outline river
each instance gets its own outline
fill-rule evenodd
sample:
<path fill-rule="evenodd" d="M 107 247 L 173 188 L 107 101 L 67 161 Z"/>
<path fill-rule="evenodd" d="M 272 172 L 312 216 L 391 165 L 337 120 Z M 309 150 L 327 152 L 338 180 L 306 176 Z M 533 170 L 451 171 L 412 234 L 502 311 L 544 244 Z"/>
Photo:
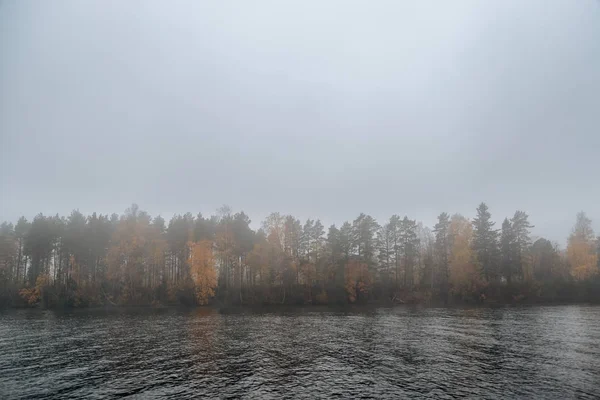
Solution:
<path fill-rule="evenodd" d="M 263 399 L 336 397 L 346 399 L 364 397 L 387 398 L 454 398 L 468 396 L 478 398 L 598 398 L 600 394 L 600 306 L 550 306 L 510 308 L 318 308 L 220 311 L 212 308 L 155 310 L 149 309 L 83 310 L 68 312 L 30 310 L 9 310 L 0 312 L 0 399 L 68 398 L 109 398 L 127 396 L 142 398 L 259 398 Z"/>

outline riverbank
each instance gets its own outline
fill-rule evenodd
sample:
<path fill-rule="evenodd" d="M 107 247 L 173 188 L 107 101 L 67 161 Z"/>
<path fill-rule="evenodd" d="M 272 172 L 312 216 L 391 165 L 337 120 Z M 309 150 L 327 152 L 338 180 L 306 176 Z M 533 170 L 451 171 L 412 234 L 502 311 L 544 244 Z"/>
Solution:
<path fill-rule="evenodd" d="M 127 301 L 123 299 L 108 299 L 100 296 L 62 300 L 50 291 L 41 294 L 38 302 L 28 304 L 18 291 L 13 291 L 12 296 L 4 296 L 5 300 L 0 306 L 2 308 L 78 309 L 111 308 L 150 308 L 157 309 L 175 307 L 208 307 L 225 308 L 236 307 L 265 308 L 334 306 L 338 307 L 359 306 L 380 306 L 413 305 L 436 306 L 491 306 L 585 304 L 600 304 L 600 283 L 596 281 L 588 282 L 565 282 L 555 283 L 524 282 L 510 284 L 487 285 L 473 291 L 462 291 L 450 290 L 446 292 L 432 291 L 426 288 L 417 288 L 413 290 L 387 290 L 380 288 L 374 291 L 378 296 L 367 294 L 351 303 L 343 292 L 333 290 L 327 291 L 314 288 L 313 292 L 320 295 L 308 297 L 305 290 L 288 290 L 286 294 L 282 289 L 272 289 L 267 293 L 276 295 L 266 295 L 264 289 L 231 293 L 218 292 L 207 305 L 200 305 L 194 301 L 194 296 L 181 292 L 178 297 L 149 298 L 140 298 L 136 301 Z"/>

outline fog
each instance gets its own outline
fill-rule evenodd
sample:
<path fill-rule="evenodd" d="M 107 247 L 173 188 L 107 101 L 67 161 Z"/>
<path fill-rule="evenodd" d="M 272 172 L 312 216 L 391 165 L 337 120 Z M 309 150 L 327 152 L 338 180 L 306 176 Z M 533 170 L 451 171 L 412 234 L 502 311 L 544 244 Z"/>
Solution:
<path fill-rule="evenodd" d="M 342 0 L 325 2 L 65 1 L 3 1 L 0 7 L 0 220 L 16 221 L 20 214 L 30 218 L 39 212 L 64 215 L 76 208 L 83 212 L 120 213 L 134 201 L 155 216 L 192 211 L 210 214 L 225 203 L 250 215 L 254 226 L 271 211 L 322 219 L 325 225 L 354 219 L 360 212 L 370 213 L 381 222 L 396 212 L 432 225 L 441 211 L 473 217 L 477 205 L 485 200 L 499 229 L 502 219 L 518 209 L 528 212 L 534 234 L 564 243 L 578 211 L 586 210 L 598 232 L 600 224 L 598 172 L 600 168 L 600 2 L 592 0 L 355 2 Z"/>

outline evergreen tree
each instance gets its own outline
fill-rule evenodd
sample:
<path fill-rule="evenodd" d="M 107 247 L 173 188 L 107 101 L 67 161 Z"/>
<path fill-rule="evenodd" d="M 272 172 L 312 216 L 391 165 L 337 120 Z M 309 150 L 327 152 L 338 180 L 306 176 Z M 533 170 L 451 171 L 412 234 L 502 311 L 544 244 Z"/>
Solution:
<path fill-rule="evenodd" d="M 379 267 L 380 276 L 387 282 L 390 277 L 390 273 L 392 266 L 392 261 L 394 253 L 393 243 L 390 230 L 390 225 L 389 223 L 379 228 L 377 235 L 377 240 L 378 248 L 377 255 Z"/>
<path fill-rule="evenodd" d="M 19 219 L 14 229 L 15 235 L 17 242 L 17 253 L 15 271 L 15 280 L 20 283 L 24 282 L 26 278 L 26 272 L 28 261 L 27 257 L 25 253 L 25 239 L 27 236 L 31 225 L 23 215 Z"/>
<path fill-rule="evenodd" d="M 402 258 L 404 269 L 404 286 L 409 289 L 412 289 L 414 281 L 414 267 L 416 263 L 418 252 L 419 239 L 417 236 L 416 227 L 417 229 L 416 221 L 408 219 L 407 215 L 400 223 L 399 233 L 401 245 Z"/>
<path fill-rule="evenodd" d="M 510 221 L 506 217 L 503 222 L 500 241 L 501 259 L 502 274 L 510 285 L 511 280 L 512 280 L 514 264 L 513 257 L 514 254 L 513 250 L 514 242 L 514 238 L 512 226 Z"/>
<path fill-rule="evenodd" d="M 512 253 L 513 251 L 512 262 L 514 267 L 512 272 L 520 279 L 523 279 L 524 275 L 525 267 L 528 261 L 530 246 L 531 246 L 530 229 L 534 226 L 529 223 L 527 214 L 522 211 L 516 211 L 510 222 L 513 243 L 512 246 Z"/>
<path fill-rule="evenodd" d="M 435 239 L 435 244 L 434 244 L 437 268 L 437 278 L 432 273 L 431 281 L 432 288 L 436 279 L 446 291 L 449 277 L 449 266 L 450 244 L 449 230 L 450 224 L 450 217 L 445 211 L 438 216 L 438 221 L 434 227 Z"/>
<path fill-rule="evenodd" d="M 353 221 L 352 230 L 352 234 L 354 247 L 357 253 L 358 259 L 366 264 L 371 269 L 375 263 L 374 259 L 376 248 L 375 234 L 379 226 L 375 220 L 369 215 L 362 213 Z"/>
<path fill-rule="evenodd" d="M 6 290 L 10 281 L 13 280 L 16 263 L 16 239 L 14 229 L 12 223 L 3 222 L 0 226 L 0 290 Z M 0 294 L 0 304 L 2 301 L 2 294 Z"/>
<path fill-rule="evenodd" d="M 482 202 L 477 209 L 477 215 L 472 222 L 473 226 L 473 248 L 478 262 L 482 269 L 484 275 L 487 281 L 495 281 L 498 277 L 498 234 L 497 230 L 493 229 L 495 222 L 491 221 L 491 215 L 486 204 Z"/>
<path fill-rule="evenodd" d="M 421 286 L 426 285 L 431 285 L 431 279 L 433 271 L 435 267 L 435 238 L 431 229 L 422 225 L 422 223 L 417 223 L 417 235 L 419 239 L 419 265 L 420 267 L 419 282 Z"/>
<path fill-rule="evenodd" d="M 319 253 L 323 245 L 325 232 L 324 227 L 319 219 L 317 219 L 311 228 L 309 233 L 310 237 L 310 241 L 311 253 L 313 257 L 313 262 L 317 265 L 319 258 Z"/>
<path fill-rule="evenodd" d="M 391 215 L 388 225 L 388 228 L 393 251 L 391 255 L 391 260 L 393 264 L 394 268 L 394 272 L 395 284 L 397 290 L 400 284 L 400 274 L 401 252 L 400 224 L 401 220 L 398 215 Z"/>
<path fill-rule="evenodd" d="M 552 244 L 548 239 L 540 238 L 533 243 L 531 250 L 533 273 L 534 279 L 537 281 L 548 281 L 552 279 L 561 277 L 560 271 L 558 270 L 560 265 L 560 258 Z"/>
<path fill-rule="evenodd" d="M 302 226 L 300 220 L 296 219 L 291 215 L 285 216 L 284 229 L 284 250 L 295 262 L 299 261 L 303 236 Z"/>
<path fill-rule="evenodd" d="M 301 255 L 305 258 L 305 262 L 310 262 L 312 247 L 313 230 L 314 224 L 314 220 L 307 219 L 303 227 L 301 238 Z"/>
<path fill-rule="evenodd" d="M 352 233 L 353 228 L 351 224 L 346 221 L 341 225 L 339 232 L 339 241 L 340 249 L 345 262 L 349 259 L 349 258 L 353 249 L 353 231 Z"/>

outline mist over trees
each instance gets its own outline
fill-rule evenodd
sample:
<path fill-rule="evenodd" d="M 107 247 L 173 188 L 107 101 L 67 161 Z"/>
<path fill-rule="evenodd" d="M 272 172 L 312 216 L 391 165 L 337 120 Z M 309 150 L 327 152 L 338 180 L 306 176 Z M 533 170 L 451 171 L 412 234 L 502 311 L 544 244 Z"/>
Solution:
<path fill-rule="evenodd" d="M 394 215 L 379 224 L 371 215 L 360 214 L 356 219 L 326 228 L 319 219 L 309 219 L 303 222 L 291 215 L 271 213 L 256 231 L 250 228 L 251 219 L 243 212 L 234 212 L 226 205 L 210 218 L 189 213 L 174 216 L 167 222 L 160 216 L 152 217 L 134 204 L 121 215 L 84 215 L 76 210 L 66 217 L 37 215 L 30 222 L 22 216 L 16 223 L 4 222 L 0 227 L 0 302 L 5 305 L 19 306 L 74 307 L 113 305 L 297 304 L 447 302 L 579 301 L 600 300 L 600 240 L 594 235 L 589 218 L 581 211 L 577 216 L 565 251 L 544 238 L 531 238 L 529 216 L 520 210 L 497 226 L 486 204 L 480 203 L 473 220 L 442 212 L 432 230 L 406 216 Z"/>

